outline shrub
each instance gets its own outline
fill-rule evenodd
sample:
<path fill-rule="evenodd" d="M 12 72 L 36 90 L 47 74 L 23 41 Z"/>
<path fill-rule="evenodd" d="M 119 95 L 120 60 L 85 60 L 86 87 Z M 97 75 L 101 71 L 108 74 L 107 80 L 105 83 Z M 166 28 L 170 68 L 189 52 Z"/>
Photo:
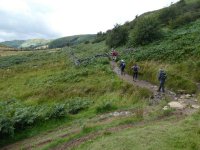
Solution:
<path fill-rule="evenodd" d="M 89 44 L 91 42 L 89 41 L 85 41 L 84 44 Z"/>
<path fill-rule="evenodd" d="M 14 129 L 14 123 L 13 119 L 7 116 L 0 114 L 0 135 L 3 134 L 14 135 L 14 131 L 15 127 Z"/>
<path fill-rule="evenodd" d="M 65 104 L 55 104 L 51 106 L 50 105 L 48 112 L 47 112 L 45 117 L 46 119 L 47 120 L 51 118 L 57 118 L 64 117 L 65 116 L 67 112 L 65 108 Z"/>
<path fill-rule="evenodd" d="M 27 105 L 24 103 L 20 101 L 16 100 L 9 100 L 5 102 L 0 102 L 0 136 L 3 135 L 13 135 L 15 130 L 19 130 L 23 129 L 28 126 L 40 121 L 43 121 L 48 120 L 53 118 L 58 119 L 56 118 L 64 117 L 67 113 L 68 112 L 77 112 L 82 109 L 84 109 L 87 105 L 88 107 L 88 101 L 81 102 L 77 102 L 75 99 L 74 104 L 70 103 L 69 108 L 66 108 L 66 104 L 64 103 L 49 104 L 49 105 L 46 104 L 37 106 Z"/>
<path fill-rule="evenodd" d="M 88 108 L 89 104 L 90 106 L 91 101 L 86 99 L 82 99 L 78 97 L 77 98 L 69 100 L 66 104 L 66 106 L 68 113 L 72 114 L 76 114 L 80 111 L 84 109 Z"/>
<path fill-rule="evenodd" d="M 177 7 L 175 6 L 172 6 L 162 9 L 158 17 L 158 19 L 159 19 L 161 23 L 166 24 L 168 25 L 170 21 L 171 20 L 175 19 L 178 14 Z"/>
<path fill-rule="evenodd" d="M 37 118 L 37 114 L 34 110 L 35 108 L 30 106 L 28 107 L 26 107 L 16 108 L 14 116 L 15 128 L 24 128 L 24 126 L 29 125 L 34 123 L 36 118 Z"/>
<path fill-rule="evenodd" d="M 188 13 L 183 13 L 185 14 L 181 15 L 175 19 L 170 21 L 169 24 L 171 28 L 176 28 L 180 26 L 182 26 L 191 22 L 195 20 L 200 17 L 200 15 L 198 13 L 194 12 L 195 13 L 190 12 L 186 12 Z"/>

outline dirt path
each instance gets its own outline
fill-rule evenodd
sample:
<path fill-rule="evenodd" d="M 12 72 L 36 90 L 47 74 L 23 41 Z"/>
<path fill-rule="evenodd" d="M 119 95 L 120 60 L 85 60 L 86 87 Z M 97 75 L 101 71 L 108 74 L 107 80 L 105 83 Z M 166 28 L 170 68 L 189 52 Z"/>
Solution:
<path fill-rule="evenodd" d="M 120 78 L 125 81 L 129 83 L 137 86 L 142 88 L 146 88 L 152 92 L 153 94 L 153 95 L 150 99 L 150 104 L 158 104 L 162 99 L 167 97 L 168 98 L 171 100 L 171 103 L 169 103 L 169 106 L 176 109 L 176 108 L 184 114 L 186 114 L 188 115 L 193 113 L 197 111 L 200 107 L 200 106 L 196 97 L 196 95 L 184 94 L 177 94 L 167 89 L 165 90 L 165 94 L 158 92 L 157 93 L 158 87 L 157 85 L 154 85 L 146 81 L 141 80 L 133 81 L 133 77 L 125 73 L 125 75 L 121 75 L 120 69 L 115 62 L 110 62 L 111 65 L 113 70 L 118 76 Z M 168 107 L 167 105 L 166 108 Z"/>
<path fill-rule="evenodd" d="M 158 86 L 156 85 L 154 85 L 146 81 L 141 80 L 133 81 L 133 77 L 125 73 L 125 75 L 121 75 L 120 69 L 115 62 L 111 62 L 111 67 L 112 65 L 113 70 L 118 76 L 120 78 L 128 82 L 129 83 L 133 84 L 139 87 L 146 88 L 152 92 L 153 92 L 154 96 L 159 95 L 163 96 L 162 95 L 162 94 L 157 92 Z M 165 95 L 171 98 L 172 99 L 174 99 L 176 95 L 175 93 L 166 89 L 165 91 Z"/>
<path fill-rule="evenodd" d="M 23 140 L 9 145 L 2 148 L 0 148 L 0 150 L 17 150 L 22 149 L 26 150 L 33 149 L 37 149 L 54 141 L 58 139 L 66 138 L 72 135 L 76 134 L 80 132 L 80 129 L 77 128 L 75 129 L 68 127 L 64 127 L 62 128 L 58 128 L 54 130 L 51 130 L 47 132 L 34 137 Z"/>

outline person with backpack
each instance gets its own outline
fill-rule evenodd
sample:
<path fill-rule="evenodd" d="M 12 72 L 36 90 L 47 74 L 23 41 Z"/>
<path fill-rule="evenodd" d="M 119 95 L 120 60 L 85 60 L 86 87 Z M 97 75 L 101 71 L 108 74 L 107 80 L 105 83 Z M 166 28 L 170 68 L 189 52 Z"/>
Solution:
<path fill-rule="evenodd" d="M 137 64 L 133 64 L 135 65 L 131 67 L 133 70 L 133 81 L 136 81 L 138 77 L 139 66 Z"/>
<path fill-rule="evenodd" d="M 124 60 L 121 60 L 120 64 L 121 74 L 121 75 L 125 75 L 125 72 L 124 72 L 126 65 Z"/>
<path fill-rule="evenodd" d="M 161 90 L 162 89 L 163 94 L 165 92 L 164 85 L 167 78 L 167 75 L 165 71 L 161 68 L 159 72 L 158 79 L 160 83 L 160 85 L 158 91 L 159 93 Z"/>

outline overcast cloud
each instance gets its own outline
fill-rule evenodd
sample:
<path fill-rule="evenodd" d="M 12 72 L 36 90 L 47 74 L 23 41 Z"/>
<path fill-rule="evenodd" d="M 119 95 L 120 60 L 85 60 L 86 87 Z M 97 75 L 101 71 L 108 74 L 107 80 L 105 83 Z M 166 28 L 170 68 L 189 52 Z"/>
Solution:
<path fill-rule="evenodd" d="M 0 5 L 0 41 L 20 39 L 44 38 L 48 39 L 57 38 L 63 36 L 67 36 L 81 34 L 94 34 L 100 31 L 104 32 L 109 29 L 113 28 L 116 23 L 122 24 L 126 22 L 134 19 L 136 15 L 139 15 L 145 12 L 154 10 L 169 6 L 171 2 L 176 2 L 179 0 L 1 0 Z"/>

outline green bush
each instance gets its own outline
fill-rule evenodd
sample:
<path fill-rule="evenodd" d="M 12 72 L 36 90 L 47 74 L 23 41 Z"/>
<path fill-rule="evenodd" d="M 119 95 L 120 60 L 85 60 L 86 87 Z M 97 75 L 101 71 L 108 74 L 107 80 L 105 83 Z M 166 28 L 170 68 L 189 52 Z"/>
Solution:
<path fill-rule="evenodd" d="M 188 13 L 184 13 L 184 14 L 179 16 L 175 19 L 174 20 L 170 20 L 169 24 L 171 28 L 176 28 L 180 26 L 182 26 L 196 20 L 196 19 L 200 17 L 200 13 L 192 12 L 186 12 Z"/>
<path fill-rule="evenodd" d="M 76 114 L 80 111 L 84 109 L 88 108 L 89 104 L 90 106 L 91 101 L 86 99 L 82 99 L 78 97 L 70 100 L 66 103 L 66 107 L 68 111 L 68 113 L 72 114 Z"/>
<path fill-rule="evenodd" d="M 166 8 L 165 8 L 160 11 L 158 19 L 159 19 L 161 23 L 166 24 L 168 25 L 170 21 L 171 20 L 175 19 L 179 13 L 176 6 L 174 5 L 171 6 Z"/>
<path fill-rule="evenodd" d="M 14 126 L 14 122 L 12 118 L 10 118 L 7 116 L 3 114 L 0 114 L 0 137 L 2 134 L 13 135 L 14 135 L 14 130 L 15 130 Z"/>
<path fill-rule="evenodd" d="M 27 125 L 30 125 L 34 123 L 36 118 L 37 118 L 37 113 L 33 110 L 35 110 L 35 108 L 31 106 L 27 107 L 24 107 L 24 106 L 20 108 L 16 108 L 15 113 L 13 117 L 15 124 L 15 128 L 19 129 L 23 128 L 22 129 Z"/>
<path fill-rule="evenodd" d="M 51 118 L 57 118 L 64 117 L 66 115 L 67 111 L 65 108 L 65 104 L 55 104 L 51 106 L 50 105 L 48 112 L 46 114 L 45 119 L 47 120 Z"/>

